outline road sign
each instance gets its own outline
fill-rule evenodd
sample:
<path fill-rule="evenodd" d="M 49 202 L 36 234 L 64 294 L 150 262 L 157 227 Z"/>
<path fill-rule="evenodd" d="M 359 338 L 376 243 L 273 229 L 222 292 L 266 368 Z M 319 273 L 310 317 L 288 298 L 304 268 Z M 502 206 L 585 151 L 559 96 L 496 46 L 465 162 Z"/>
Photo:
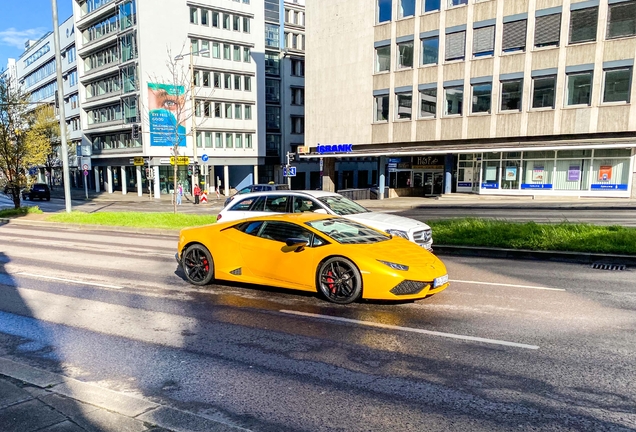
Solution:
<path fill-rule="evenodd" d="M 84 172 L 83 170 L 84 176 L 88 176 L 88 170 L 84 170 Z"/>
<path fill-rule="evenodd" d="M 179 156 L 176 158 L 177 164 L 178 165 L 189 165 L 190 161 L 188 156 Z M 174 157 L 170 157 L 170 164 L 173 165 L 175 164 L 175 157 L 173 156 Z"/>
<path fill-rule="evenodd" d="M 143 157 L 134 157 L 134 166 L 143 166 L 145 165 L 145 161 Z"/>
<path fill-rule="evenodd" d="M 90 170 L 92 169 L 91 158 L 89 157 L 81 157 L 81 166 L 83 170 Z"/>
<path fill-rule="evenodd" d="M 207 162 L 209 160 L 209 156 L 207 154 L 203 154 L 201 157 L 201 159 L 203 162 Z"/>
<path fill-rule="evenodd" d="M 286 177 L 295 177 L 296 175 L 296 167 L 291 166 L 289 167 L 283 167 L 283 176 Z"/>

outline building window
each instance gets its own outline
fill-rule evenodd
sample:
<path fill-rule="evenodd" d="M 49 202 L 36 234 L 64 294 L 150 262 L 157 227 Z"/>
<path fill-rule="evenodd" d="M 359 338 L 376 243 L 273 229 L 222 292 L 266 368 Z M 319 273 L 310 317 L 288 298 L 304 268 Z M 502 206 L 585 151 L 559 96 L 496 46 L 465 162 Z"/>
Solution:
<path fill-rule="evenodd" d="M 598 7 L 589 8 L 571 11 L 570 24 L 570 39 L 569 41 L 571 44 L 591 41 L 595 41 L 596 37 L 598 20 Z"/>
<path fill-rule="evenodd" d="M 222 138 L 222 133 L 218 132 L 216 133 L 215 134 L 215 147 L 217 148 L 221 148 L 223 147 Z"/>
<path fill-rule="evenodd" d="M 505 81 L 501 82 L 501 92 L 502 96 L 501 101 L 501 111 L 521 111 L 521 105 L 523 89 L 523 79 L 519 79 L 515 80 Z"/>
<path fill-rule="evenodd" d="M 243 20 L 243 32 L 248 33 L 250 33 L 250 18 L 246 17 L 244 17 Z"/>
<path fill-rule="evenodd" d="M 249 47 L 243 47 L 243 61 L 247 63 L 251 62 L 251 51 Z"/>
<path fill-rule="evenodd" d="M 291 117 L 292 129 L 292 133 L 295 134 L 303 134 L 304 132 L 304 117 L 298 116 L 293 116 Z"/>
<path fill-rule="evenodd" d="M 226 60 L 231 60 L 231 45 L 227 44 L 224 44 L 223 47 L 223 59 Z"/>
<path fill-rule="evenodd" d="M 242 134 L 238 133 L 236 133 L 235 136 L 235 148 L 242 148 L 243 144 L 242 143 Z"/>
<path fill-rule="evenodd" d="M 239 75 L 234 75 L 234 89 L 237 90 L 241 90 L 241 85 L 242 77 Z"/>
<path fill-rule="evenodd" d="M 198 20 L 197 17 L 198 13 L 198 9 L 193 7 L 191 7 L 190 10 L 190 23 L 194 24 L 198 24 Z"/>
<path fill-rule="evenodd" d="M 554 108 L 556 81 L 556 77 L 553 76 L 549 77 L 533 78 L 533 93 L 532 108 Z"/>
<path fill-rule="evenodd" d="M 398 53 L 397 64 L 397 69 L 404 68 L 413 68 L 413 50 L 414 46 L 413 41 L 409 41 L 411 42 L 406 42 L 397 44 Z"/>
<path fill-rule="evenodd" d="M 392 10 L 392 0 L 377 0 L 377 22 L 381 23 L 386 22 L 391 20 Z"/>
<path fill-rule="evenodd" d="M 604 85 L 603 102 L 629 102 L 630 90 L 631 86 L 632 70 L 631 68 L 621 69 L 605 70 Z"/>
<path fill-rule="evenodd" d="M 202 40 L 201 43 L 201 49 L 200 53 L 202 57 L 207 58 L 211 57 L 210 56 L 209 41 L 207 40 Z"/>
<path fill-rule="evenodd" d="M 426 89 L 420 91 L 420 118 L 436 118 L 436 111 L 437 89 Z"/>
<path fill-rule="evenodd" d="M 293 88 L 291 89 L 292 95 L 292 105 L 295 105 L 300 106 L 304 105 L 304 89 L 302 88 Z"/>
<path fill-rule="evenodd" d="M 414 16 L 415 12 L 415 0 L 399 0 L 398 13 L 398 18 L 402 18 Z"/>
<path fill-rule="evenodd" d="M 241 17 L 235 15 L 234 17 L 233 15 L 233 30 L 236 31 L 240 31 L 240 25 Z"/>
<path fill-rule="evenodd" d="M 376 72 L 382 72 L 390 70 L 390 46 L 384 46 L 376 48 Z"/>
<path fill-rule="evenodd" d="M 232 75 L 228 73 L 224 74 L 224 89 L 232 89 L 231 84 L 232 86 Z"/>
<path fill-rule="evenodd" d="M 627 2 L 617 3 L 609 5 L 609 9 L 607 35 L 607 39 L 636 35 L 636 1 L 629 1 Z"/>
<path fill-rule="evenodd" d="M 229 14 L 223 14 L 223 29 L 227 29 L 228 30 L 230 29 L 231 17 Z"/>
<path fill-rule="evenodd" d="M 246 134 L 245 137 L 245 148 L 252 148 L 252 134 Z"/>
<path fill-rule="evenodd" d="M 234 115 L 235 119 L 241 119 L 242 117 L 242 105 L 240 104 L 235 104 L 235 110 Z"/>
<path fill-rule="evenodd" d="M 211 15 L 212 15 L 212 26 L 216 28 L 219 28 L 219 13 L 213 11 Z"/>
<path fill-rule="evenodd" d="M 208 26 L 209 24 L 209 19 L 208 21 L 209 15 L 209 11 L 205 9 L 201 9 L 201 25 Z"/>
<path fill-rule="evenodd" d="M 233 60 L 236 61 L 241 61 L 241 47 L 235 45 L 233 48 Z"/>
<path fill-rule="evenodd" d="M 423 52 L 422 63 L 423 65 L 438 64 L 439 48 L 439 36 L 422 39 L 422 54 Z"/>
<path fill-rule="evenodd" d="M 472 84 L 472 113 L 491 113 L 491 107 L 492 83 L 485 83 L 481 84 Z"/>
<path fill-rule="evenodd" d="M 376 96 L 374 103 L 374 110 L 375 114 L 374 119 L 375 122 L 384 122 L 388 121 L 389 113 L 389 95 L 383 95 L 381 96 Z"/>
<path fill-rule="evenodd" d="M 424 12 L 428 12 L 437 11 L 440 9 L 440 0 L 424 0 Z"/>
<path fill-rule="evenodd" d="M 213 75 L 214 82 L 213 80 L 214 88 L 220 89 L 221 87 L 221 74 L 217 72 L 216 71 Z"/>
<path fill-rule="evenodd" d="M 592 72 L 584 72 L 586 73 L 568 74 L 567 77 L 567 101 L 566 105 L 570 106 L 573 105 L 590 105 L 591 101 L 592 76 Z"/>
<path fill-rule="evenodd" d="M 273 79 L 265 79 L 266 103 L 280 103 L 280 81 Z"/>
<path fill-rule="evenodd" d="M 473 54 L 475 57 L 490 56 L 494 55 L 494 44 L 495 26 L 485 26 L 487 27 L 475 28 L 473 32 Z"/>
<path fill-rule="evenodd" d="M 244 87 L 243 87 L 245 91 L 251 91 L 251 77 L 249 76 L 245 76 L 244 79 Z"/>
<path fill-rule="evenodd" d="M 216 59 L 220 59 L 220 44 L 217 42 L 213 42 L 212 45 L 212 57 Z"/>
<path fill-rule="evenodd" d="M 231 133 L 226 133 L 225 136 L 226 140 L 225 147 L 228 148 L 233 148 L 233 134 Z"/>
<path fill-rule="evenodd" d="M 251 120 L 252 118 L 252 106 L 250 105 L 245 105 L 244 108 L 244 116 L 245 120 Z"/>
<path fill-rule="evenodd" d="M 210 73 L 206 71 L 205 71 L 203 72 L 202 73 L 202 83 L 204 87 L 210 87 Z"/>
<path fill-rule="evenodd" d="M 535 28 L 535 38 L 534 43 L 535 47 L 558 46 L 560 42 L 561 13 L 554 14 L 536 17 Z"/>
<path fill-rule="evenodd" d="M 210 132 L 205 132 L 205 144 L 204 144 L 206 148 L 211 148 L 212 146 L 212 133 Z"/>
<path fill-rule="evenodd" d="M 400 93 L 396 95 L 396 120 L 412 119 L 412 93 L 408 92 L 409 93 Z"/>
<path fill-rule="evenodd" d="M 468 0 L 448 0 L 448 4 L 447 2 L 449 8 L 457 6 L 466 5 L 468 4 Z"/>
<path fill-rule="evenodd" d="M 445 109 L 444 114 L 447 116 L 462 115 L 463 109 L 463 93 L 464 91 L 463 86 L 458 86 L 456 87 L 451 87 L 445 88 Z"/>
<path fill-rule="evenodd" d="M 225 118 L 228 119 L 232 119 L 232 105 L 233 104 L 227 103 L 225 105 Z"/>
<path fill-rule="evenodd" d="M 292 71 L 291 72 L 292 76 L 296 76 L 303 77 L 304 75 L 304 61 L 299 59 L 292 59 L 291 63 L 291 67 Z"/>
<path fill-rule="evenodd" d="M 266 23 L 265 28 L 265 45 L 269 47 L 279 48 L 280 44 L 279 27 L 276 25 Z"/>
<path fill-rule="evenodd" d="M 220 103 L 215 103 L 214 106 L 214 117 L 217 118 L 222 118 L 222 104 Z"/>
<path fill-rule="evenodd" d="M 521 20 L 503 23 L 503 37 L 502 50 L 505 52 L 524 51 L 526 46 L 526 38 L 527 20 Z"/>
<path fill-rule="evenodd" d="M 466 31 L 459 31 L 461 32 L 450 33 L 446 34 L 445 61 L 459 60 L 463 60 L 465 56 L 465 41 Z"/>

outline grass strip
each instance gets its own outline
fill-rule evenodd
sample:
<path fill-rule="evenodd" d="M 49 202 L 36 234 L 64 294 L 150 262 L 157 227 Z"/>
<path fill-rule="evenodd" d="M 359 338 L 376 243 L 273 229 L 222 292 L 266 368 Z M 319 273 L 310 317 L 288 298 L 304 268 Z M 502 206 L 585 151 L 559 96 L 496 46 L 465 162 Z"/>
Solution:
<path fill-rule="evenodd" d="M 563 222 L 554 224 L 520 223 L 497 220 L 467 218 L 463 219 L 432 221 L 427 223 L 432 227 L 434 242 L 441 245 L 450 245 L 518 249 L 522 249 L 542 251 L 563 251 L 597 253 L 624 254 L 636 255 L 636 228 L 630 228 L 619 226 L 601 226 L 588 224 Z"/>
<path fill-rule="evenodd" d="M 0 210 L 0 218 L 4 218 L 17 217 L 24 216 L 28 214 L 39 214 L 43 213 L 38 206 L 29 206 L 27 207 L 21 207 L 17 209 L 8 209 Z"/>
<path fill-rule="evenodd" d="M 143 228 L 172 229 L 176 230 L 187 227 L 204 225 L 216 222 L 216 215 L 181 214 L 167 213 L 125 212 L 105 212 L 87 213 L 78 211 L 74 211 L 70 213 L 60 213 L 48 217 L 47 221 L 67 223 L 130 227 Z"/>

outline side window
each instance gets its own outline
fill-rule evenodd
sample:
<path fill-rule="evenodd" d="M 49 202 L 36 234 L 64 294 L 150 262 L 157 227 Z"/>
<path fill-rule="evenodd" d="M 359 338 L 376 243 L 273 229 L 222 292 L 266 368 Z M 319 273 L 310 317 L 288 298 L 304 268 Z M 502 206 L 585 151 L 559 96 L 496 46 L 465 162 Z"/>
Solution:
<path fill-rule="evenodd" d="M 247 198 L 242 200 L 241 200 L 233 205 L 230 209 L 230 211 L 248 211 L 252 205 L 256 200 L 256 198 Z"/>
<path fill-rule="evenodd" d="M 267 197 L 262 196 L 257 198 L 255 203 L 251 206 L 250 211 L 255 211 L 260 212 L 264 211 L 264 206 L 266 198 Z"/>
<path fill-rule="evenodd" d="M 289 198 L 288 196 L 272 195 L 266 197 L 265 203 L 265 207 L 263 211 L 269 212 L 286 213 L 287 211 L 287 205 Z"/>
<path fill-rule="evenodd" d="M 251 192 L 251 188 L 249 187 L 245 187 L 247 188 L 244 188 L 238 191 L 238 194 L 242 194 L 249 193 Z"/>
<path fill-rule="evenodd" d="M 287 185 L 277 185 L 276 188 L 276 190 L 289 190 L 289 186 Z"/>
<path fill-rule="evenodd" d="M 256 185 L 255 184 L 252 188 L 254 192 L 260 192 L 266 190 L 264 186 Z"/>
<path fill-rule="evenodd" d="M 313 212 L 317 210 L 323 208 L 319 204 L 312 200 L 308 198 L 300 197 L 296 196 L 294 199 L 294 213 Z"/>
<path fill-rule="evenodd" d="M 249 222 L 238 225 L 235 228 L 240 231 L 250 235 L 257 235 L 259 231 L 263 224 L 263 222 L 261 221 L 255 221 L 253 222 Z"/>
<path fill-rule="evenodd" d="M 299 225 L 285 222 L 275 222 L 267 221 L 259 234 L 259 237 L 280 242 L 284 242 L 290 238 L 300 238 L 308 241 L 312 240 L 312 233 Z"/>

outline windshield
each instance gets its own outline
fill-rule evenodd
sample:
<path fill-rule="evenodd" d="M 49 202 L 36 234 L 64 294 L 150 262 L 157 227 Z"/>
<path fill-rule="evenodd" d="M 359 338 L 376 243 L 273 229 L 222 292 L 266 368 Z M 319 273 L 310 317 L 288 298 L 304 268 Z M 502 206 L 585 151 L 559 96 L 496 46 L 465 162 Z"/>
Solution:
<path fill-rule="evenodd" d="M 311 227 L 328 236 L 339 243 L 344 244 L 366 244 L 379 242 L 389 240 L 390 236 L 384 234 L 360 224 L 346 219 L 341 219 L 324 219 L 306 223 Z"/>
<path fill-rule="evenodd" d="M 317 198 L 336 214 L 341 216 L 369 212 L 369 210 L 349 199 L 339 195 L 333 195 L 329 196 L 325 196 Z"/>

